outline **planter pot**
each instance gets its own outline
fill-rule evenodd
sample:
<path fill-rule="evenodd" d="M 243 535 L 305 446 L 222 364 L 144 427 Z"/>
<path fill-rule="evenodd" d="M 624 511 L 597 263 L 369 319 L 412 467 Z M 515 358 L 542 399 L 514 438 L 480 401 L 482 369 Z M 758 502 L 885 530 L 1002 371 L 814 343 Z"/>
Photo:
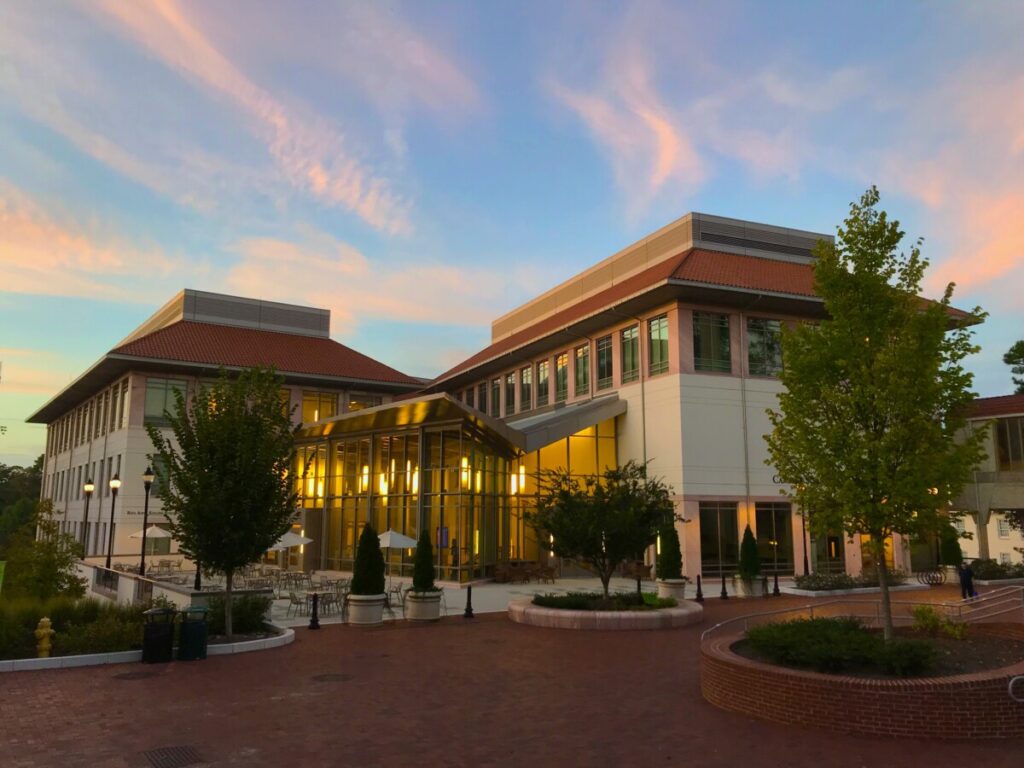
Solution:
<path fill-rule="evenodd" d="M 383 610 L 386 594 L 372 595 L 349 595 L 348 599 L 348 623 L 353 625 L 370 626 L 381 625 L 383 621 Z"/>
<path fill-rule="evenodd" d="M 760 576 L 752 580 L 748 581 L 734 575 L 732 580 L 733 594 L 738 597 L 762 597 L 764 593 L 763 588 L 764 581 Z"/>
<path fill-rule="evenodd" d="M 684 600 L 687 580 L 683 579 L 657 579 L 657 593 L 659 598 L 674 598 L 679 604 Z"/>
<path fill-rule="evenodd" d="M 440 603 L 442 595 L 442 591 L 420 592 L 410 591 L 405 597 L 405 618 L 412 621 L 435 621 L 440 619 Z"/>

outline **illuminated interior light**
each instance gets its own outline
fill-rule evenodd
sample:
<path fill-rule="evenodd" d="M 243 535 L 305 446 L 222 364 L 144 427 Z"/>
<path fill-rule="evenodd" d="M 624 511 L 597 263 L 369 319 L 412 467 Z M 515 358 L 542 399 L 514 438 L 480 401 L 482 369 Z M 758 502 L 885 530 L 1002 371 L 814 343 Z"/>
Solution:
<path fill-rule="evenodd" d="M 477 493 L 481 493 L 482 483 L 482 471 L 477 469 L 475 477 L 475 490 Z"/>
<path fill-rule="evenodd" d="M 360 491 L 365 493 L 368 489 L 369 481 L 369 469 L 368 465 L 364 465 L 362 469 L 362 476 L 360 482 Z"/>
<path fill-rule="evenodd" d="M 520 493 L 526 493 L 526 474 L 524 465 L 519 465 L 519 480 L 518 484 Z"/>
<path fill-rule="evenodd" d="M 419 475 L 418 464 L 416 468 L 413 472 L 412 479 L 412 494 L 418 494 L 419 486 Z"/>
<path fill-rule="evenodd" d="M 474 554 L 479 555 L 479 530 L 474 530 Z"/>
<path fill-rule="evenodd" d="M 518 490 L 518 476 L 514 473 L 510 475 L 510 495 L 516 495 Z"/>
<path fill-rule="evenodd" d="M 461 460 L 461 470 L 460 474 L 461 484 L 464 489 L 468 489 L 470 481 L 470 474 L 468 458 L 464 456 Z"/>
<path fill-rule="evenodd" d="M 656 554 L 660 556 L 661 554 L 661 539 L 660 534 L 659 534 L 656 539 Z"/>

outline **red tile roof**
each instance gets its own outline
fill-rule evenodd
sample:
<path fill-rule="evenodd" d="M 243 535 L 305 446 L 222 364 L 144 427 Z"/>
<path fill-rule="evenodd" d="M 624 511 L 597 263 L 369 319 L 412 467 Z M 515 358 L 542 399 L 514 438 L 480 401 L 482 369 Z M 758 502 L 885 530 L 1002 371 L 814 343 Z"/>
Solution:
<path fill-rule="evenodd" d="M 978 398 L 973 404 L 971 412 L 971 418 L 987 418 L 1012 415 L 1024 414 L 1024 393 L 984 398 Z"/>
<path fill-rule="evenodd" d="M 190 363 L 231 367 L 273 366 L 279 373 L 295 373 L 408 385 L 419 385 L 419 381 L 331 339 L 247 328 L 186 321 L 180 321 L 111 350 L 110 354 Z"/>
<path fill-rule="evenodd" d="M 815 298 L 813 267 L 808 264 L 769 259 L 758 257 L 694 249 L 683 255 L 671 277 L 675 279 L 708 284 L 785 294 L 793 294 Z"/>

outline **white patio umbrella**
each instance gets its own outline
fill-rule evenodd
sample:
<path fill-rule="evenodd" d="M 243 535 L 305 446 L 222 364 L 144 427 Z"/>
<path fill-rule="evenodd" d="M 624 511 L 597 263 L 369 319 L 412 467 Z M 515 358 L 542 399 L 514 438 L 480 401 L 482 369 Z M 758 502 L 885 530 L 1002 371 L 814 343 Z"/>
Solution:
<path fill-rule="evenodd" d="M 313 540 L 290 531 L 280 537 L 272 546 L 268 547 L 268 551 L 273 550 L 287 549 L 296 546 L 300 546 L 312 543 Z"/>
<path fill-rule="evenodd" d="M 389 528 L 388 530 L 378 536 L 381 548 L 389 549 L 393 548 L 402 549 L 415 548 L 417 545 L 417 541 L 409 537 L 395 531 Z M 391 583 L 391 579 L 390 562 L 388 564 L 389 588 Z"/>
<path fill-rule="evenodd" d="M 171 538 L 174 536 L 168 531 L 155 525 L 152 525 L 145 529 L 145 534 L 147 538 Z M 141 530 L 130 535 L 130 538 L 137 539 L 142 539 L 144 531 Z"/>

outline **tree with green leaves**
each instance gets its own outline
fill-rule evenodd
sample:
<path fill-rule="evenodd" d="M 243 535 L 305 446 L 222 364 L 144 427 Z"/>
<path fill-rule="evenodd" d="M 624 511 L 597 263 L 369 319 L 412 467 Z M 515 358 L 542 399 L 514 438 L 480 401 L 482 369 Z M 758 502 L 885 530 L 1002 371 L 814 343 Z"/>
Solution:
<path fill-rule="evenodd" d="M 1024 394 L 1024 340 L 1019 340 L 1013 344 L 1003 357 L 1004 364 L 1011 366 L 1012 380 L 1016 387 L 1015 394 Z"/>
<path fill-rule="evenodd" d="M 527 520 L 537 532 L 540 543 L 557 556 L 577 559 L 588 565 L 600 578 L 605 599 L 609 597 L 609 582 L 617 567 L 624 561 L 641 557 L 644 551 L 655 542 L 658 531 L 668 521 L 674 519 L 674 506 L 670 488 L 659 479 L 647 477 L 646 465 L 632 461 L 622 467 L 608 469 L 599 477 L 590 477 L 583 481 L 563 470 L 549 471 L 544 475 L 536 509 L 527 514 Z"/>
<path fill-rule="evenodd" d="M 434 579 L 435 567 L 432 543 L 428 530 L 425 526 L 420 534 L 414 558 L 413 581 L 413 590 L 417 592 L 432 592 L 437 591 Z"/>
<path fill-rule="evenodd" d="M 749 585 L 761 574 L 761 560 L 756 539 L 749 524 L 745 527 L 740 546 L 737 573 L 742 580 Z"/>
<path fill-rule="evenodd" d="M 673 515 L 673 519 L 663 524 L 659 533 L 660 551 L 656 565 L 656 577 L 663 580 L 677 580 L 682 578 L 682 568 L 683 564 L 680 543 Z"/>
<path fill-rule="evenodd" d="M 222 572 L 226 577 L 225 624 L 227 635 L 232 636 L 232 577 L 238 570 L 260 558 L 289 528 L 295 514 L 296 495 L 289 472 L 295 458 L 294 431 L 290 413 L 282 408 L 279 392 L 283 381 L 271 370 L 253 368 L 231 377 L 224 370 L 213 384 L 199 389 L 188 403 L 182 392 L 175 392 L 176 411 L 163 413 L 172 434 L 167 436 L 153 424 L 146 427 L 154 447 L 153 464 L 163 467 L 166 475 L 158 493 L 171 530 L 182 552 L 208 571 Z"/>
<path fill-rule="evenodd" d="M 11 537 L 8 548 L 4 585 L 4 597 L 34 597 L 45 600 L 58 596 L 78 598 L 85 594 L 85 583 L 77 574 L 75 565 L 81 555 L 81 545 L 72 535 L 61 532 L 59 524 L 54 518 L 53 504 L 49 499 L 37 502 L 35 512 L 30 520 Z"/>
<path fill-rule="evenodd" d="M 905 253 L 898 249 L 904 235 L 897 222 L 878 209 L 879 193 L 873 186 L 854 204 L 834 243 L 821 240 L 815 250 L 815 291 L 823 300 L 827 317 L 818 324 L 806 323 L 782 331 L 784 369 L 779 376 L 785 387 L 776 410 L 768 410 L 773 430 L 767 437 L 770 459 L 793 500 L 807 511 L 811 531 L 821 536 L 841 528 L 847 535 L 867 535 L 879 573 L 886 639 L 893 636 L 885 542 L 894 532 L 911 538 L 936 532 L 949 523 L 945 511 L 984 455 L 982 432 L 968 429 L 966 418 L 973 399 L 972 376 L 961 363 L 976 350 L 969 325 L 985 317 L 977 308 L 967 322 L 950 312 L 954 285 L 948 285 L 940 301 L 928 302 L 919 297 L 927 260 L 922 257 L 919 240 Z"/>
<path fill-rule="evenodd" d="M 382 595 L 385 591 L 385 563 L 378 536 L 374 528 L 370 523 L 365 523 L 357 545 L 356 557 L 353 566 L 353 576 L 351 584 L 351 594 L 356 595 Z"/>

